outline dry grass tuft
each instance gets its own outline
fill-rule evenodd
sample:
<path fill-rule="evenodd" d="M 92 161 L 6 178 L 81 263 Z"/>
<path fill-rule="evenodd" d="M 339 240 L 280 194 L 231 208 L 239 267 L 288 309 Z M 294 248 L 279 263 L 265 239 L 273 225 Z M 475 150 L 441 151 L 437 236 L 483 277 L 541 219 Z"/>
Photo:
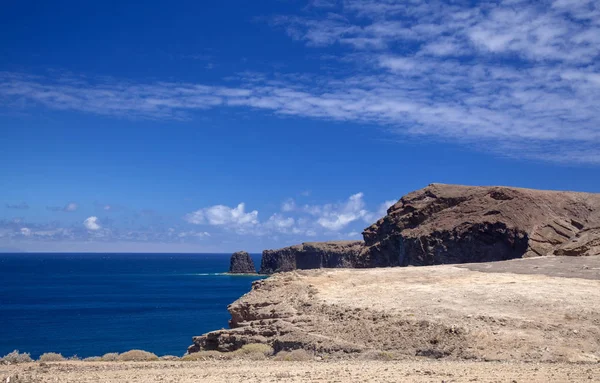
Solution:
<path fill-rule="evenodd" d="M 159 360 L 164 361 L 179 361 L 180 359 L 179 357 L 171 355 L 167 355 L 159 357 Z"/>
<path fill-rule="evenodd" d="M 98 356 L 91 356 L 93 357 L 88 357 L 83 359 L 84 362 L 96 362 L 103 361 L 103 358 Z"/>
<path fill-rule="evenodd" d="M 263 356 L 265 358 L 269 356 L 273 355 L 274 351 L 272 347 L 266 344 L 260 343 L 255 343 L 251 344 L 247 344 L 233 353 L 243 356 L 256 357 L 256 359 L 260 359 L 259 356 Z"/>
<path fill-rule="evenodd" d="M 101 360 L 107 362 L 118 361 L 119 359 L 119 354 L 117 353 L 105 353 L 101 358 Z"/>
<path fill-rule="evenodd" d="M 159 360 L 158 356 L 153 353 L 141 350 L 131 350 L 124 353 L 118 355 L 118 361 L 155 361 Z"/>
<path fill-rule="evenodd" d="M 23 363 L 34 362 L 31 358 L 29 353 L 19 353 L 18 349 L 14 351 L 6 355 L 2 358 L 1 357 L 0 361 L 8 363 Z"/>
<path fill-rule="evenodd" d="M 64 361 L 67 359 L 61 355 L 63 354 L 50 352 L 49 353 L 45 353 L 40 356 L 39 359 L 40 362 L 53 362 Z"/>
<path fill-rule="evenodd" d="M 217 360 L 232 359 L 234 355 L 231 353 L 224 353 L 216 351 L 202 351 L 190 354 L 185 355 L 180 359 L 183 361 L 196 361 Z"/>

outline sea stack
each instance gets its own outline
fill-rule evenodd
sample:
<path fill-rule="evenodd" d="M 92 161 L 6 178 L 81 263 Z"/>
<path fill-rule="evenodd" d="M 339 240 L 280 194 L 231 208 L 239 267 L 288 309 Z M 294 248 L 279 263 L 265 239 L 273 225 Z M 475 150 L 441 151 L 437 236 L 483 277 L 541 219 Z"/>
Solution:
<path fill-rule="evenodd" d="M 232 254 L 230 261 L 229 273 L 234 274 L 256 274 L 256 269 L 254 263 L 252 259 L 248 253 L 244 251 L 240 251 Z"/>

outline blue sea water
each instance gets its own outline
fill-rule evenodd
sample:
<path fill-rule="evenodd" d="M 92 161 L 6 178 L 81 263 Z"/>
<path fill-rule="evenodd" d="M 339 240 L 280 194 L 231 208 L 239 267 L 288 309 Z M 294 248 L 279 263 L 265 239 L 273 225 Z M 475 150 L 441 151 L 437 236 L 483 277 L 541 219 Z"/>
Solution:
<path fill-rule="evenodd" d="M 252 282 L 259 277 L 219 275 L 229 268 L 229 254 L 32 254 L 22 253 L 17 254 L 0 254 L 0 357 L 16 349 L 36 357 L 45 352 L 59 352 L 66 356 L 76 355 L 80 357 L 99 356 L 109 352 L 122 352 L 132 349 L 142 349 L 161 355 L 183 355 L 192 337 L 216 329 L 227 328 L 230 317 L 226 306 L 250 290 Z M 255 263 L 259 262 L 259 255 L 253 255 Z"/>

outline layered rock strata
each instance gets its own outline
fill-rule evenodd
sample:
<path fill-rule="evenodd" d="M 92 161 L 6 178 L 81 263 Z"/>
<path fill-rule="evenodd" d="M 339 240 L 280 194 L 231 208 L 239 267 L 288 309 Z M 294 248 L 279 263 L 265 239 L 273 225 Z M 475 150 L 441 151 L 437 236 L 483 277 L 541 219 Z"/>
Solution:
<path fill-rule="evenodd" d="M 525 257 L 556 255 L 592 255 L 600 253 L 600 194 L 548 191 L 503 187 L 477 187 L 439 184 L 432 184 L 425 188 L 411 193 L 403 197 L 387 211 L 387 215 L 363 231 L 365 246 L 355 267 L 422 265 L 494 261 Z"/>

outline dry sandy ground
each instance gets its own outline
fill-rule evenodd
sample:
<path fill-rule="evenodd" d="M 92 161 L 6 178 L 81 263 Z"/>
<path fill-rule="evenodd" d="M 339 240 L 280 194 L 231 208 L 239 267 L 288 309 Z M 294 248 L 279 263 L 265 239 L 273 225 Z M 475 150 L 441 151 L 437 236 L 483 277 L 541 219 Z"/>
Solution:
<path fill-rule="evenodd" d="M 324 362 L 294 362 L 254 361 L 238 360 L 234 361 L 121 363 L 117 362 L 60 362 L 43 365 L 37 363 L 15 366 L 0 366 L 0 381 L 14 383 L 114 383 L 129 382 L 154 383 L 229 382 L 233 383 L 248 382 L 438 382 L 600 382 L 600 364 L 589 365 L 534 363 L 467 362 L 426 360 L 422 361 L 346 361 Z"/>

